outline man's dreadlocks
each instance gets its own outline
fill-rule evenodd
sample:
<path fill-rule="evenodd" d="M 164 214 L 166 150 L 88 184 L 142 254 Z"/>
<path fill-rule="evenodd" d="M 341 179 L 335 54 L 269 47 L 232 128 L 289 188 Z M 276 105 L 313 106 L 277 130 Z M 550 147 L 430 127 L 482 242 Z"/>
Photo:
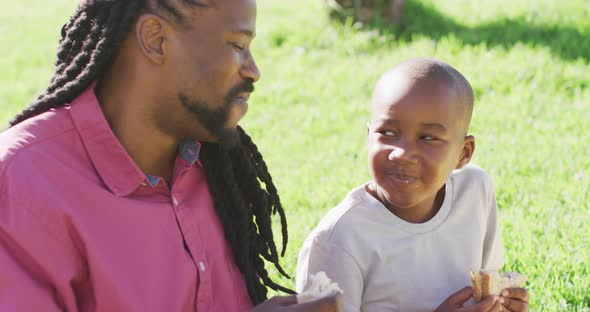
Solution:
<path fill-rule="evenodd" d="M 217 214 L 223 226 L 225 237 L 232 249 L 235 262 L 245 277 L 249 296 L 255 305 L 267 299 L 267 287 L 289 293 L 294 292 L 271 281 L 265 266 L 264 259 L 272 263 L 281 274 L 288 277 L 280 265 L 271 225 L 271 214 L 279 213 L 282 227 L 282 257 L 284 254 L 288 238 L 285 214 L 271 176 L 263 159 L 256 146 L 242 128 L 238 127 L 240 142 L 237 146 L 228 150 L 212 143 L 204 143 L 201 151 L 202 159 Z M 81 2 L 77 9 L 68 22 L 62 27 L 56 64 L 56 70 L 47 88 L 38 98 L 11 121 L 11 126 L 51 109 L 67 105 L 91 85 L 93 81 L 100 80 L 112 63 L 117 50 L 139 16 L 144 12 L 162 10 L 180 21 L 182 14 L 167 0 L 86 0 Z M 198 7 L 204 6 L 194 0 L 181 0 L 188 5 Z"/>

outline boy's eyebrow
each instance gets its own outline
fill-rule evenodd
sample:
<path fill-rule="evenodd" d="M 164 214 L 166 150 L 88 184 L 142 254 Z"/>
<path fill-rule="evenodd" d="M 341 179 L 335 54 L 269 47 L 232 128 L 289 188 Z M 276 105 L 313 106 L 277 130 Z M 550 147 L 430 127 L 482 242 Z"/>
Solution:
<path fill-rule="evenodd" d="M 420 127 L 425 128 L 430 130 L 441 131 L 447 131 L 447 128 L 441 124 L 439 123 L 421 123 Z"/>
<path fill-rule="evenodd" d="M 431 123 L 420 123 L 420 128 L 436 131 L 445 132 L 447 131 L 447 128 L 443 125 L 439 123 L 433 122 Z M 381 122 L 382 124 L 389 125 L 395 125 L 399 124 L 399 120 L 383 118 L 384 119 L 376 119 L 372 121 L 368 122 L 370 123 L 377 122 Z"/>

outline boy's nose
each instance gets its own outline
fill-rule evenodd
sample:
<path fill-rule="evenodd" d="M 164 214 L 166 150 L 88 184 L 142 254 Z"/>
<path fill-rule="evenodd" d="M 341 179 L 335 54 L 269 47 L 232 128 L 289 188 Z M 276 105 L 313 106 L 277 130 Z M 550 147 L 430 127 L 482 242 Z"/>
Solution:
<path fill-rule="evenodd" d="M 393 148 L 393 149 L 389 154 L 388 156 L 389 160 L 394 160 L 403 157 L 406 152 L 404 149 L 400 148 Z"/>
<path fill-rule="evenodd" d="M 399 147 L 394 147 L 391 151 L 388 156 L 388 159 L 392 161 L 404 161 L 415 162 L 417 161 L 415 153 L 414 153 L 410 147 L 403 147 L 397 146 Z"/>

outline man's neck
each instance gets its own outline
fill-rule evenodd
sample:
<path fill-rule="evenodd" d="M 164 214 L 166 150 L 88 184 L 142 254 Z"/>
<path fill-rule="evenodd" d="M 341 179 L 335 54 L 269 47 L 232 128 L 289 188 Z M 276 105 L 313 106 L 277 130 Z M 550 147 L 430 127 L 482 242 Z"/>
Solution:
<path fill-rule="evenodd" d="M 130 85 L 124 89 L 115 79 L 109 80 L 106 76 L 102 83 L 98 84 L 95 91 L 107 121 L 116 137 L 140 169 L 146 174 L 161 177 L 170 184 L 172 178 L 174 165 L 177 153 L 177 148 L 179 141 L 157 130 L 153 122 L 149 122 L 149 116 L 145 116 L 145 112 L 146 102 L 154 98 L 144 92 L 150 88 L 140 88 Z"/>

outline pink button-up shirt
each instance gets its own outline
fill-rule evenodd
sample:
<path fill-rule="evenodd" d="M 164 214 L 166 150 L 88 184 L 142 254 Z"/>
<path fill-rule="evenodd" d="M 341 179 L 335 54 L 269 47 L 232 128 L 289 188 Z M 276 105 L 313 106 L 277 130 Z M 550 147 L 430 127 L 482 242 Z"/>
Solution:
<path fill-rule="evenodd" d="M 181 144 L 175 166 L 171 188 L 161 179 L 143 174 L 111 131 L 91 87 L 67 107 L 47 112 L 0 133 L 0 311 L 248 311 L 252 308 L 243 277 L 233 260 L 232 252 L 224 237 L 223 230 L 214 208 L 202 165 L 198 160 L 199 144 L 193 140 Z"/>

